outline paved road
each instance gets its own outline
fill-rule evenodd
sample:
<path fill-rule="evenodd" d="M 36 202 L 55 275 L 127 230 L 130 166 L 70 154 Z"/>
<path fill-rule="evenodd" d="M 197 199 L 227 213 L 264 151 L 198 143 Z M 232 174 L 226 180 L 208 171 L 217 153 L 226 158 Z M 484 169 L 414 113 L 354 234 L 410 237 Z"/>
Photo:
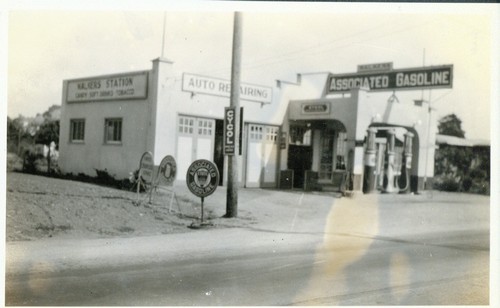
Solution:
<path fill-rule="evenodd" d="M 448 198 L 399 197 L 394 200 L 384 196 L 354 199 L 342 199 L 336 202 L 326 216 L 321 219 L 324 230 L 320 232 L 277 232 L 271 229 L 222 229 L 152 237 L 72 241 L 68 240 L 55 240 L 7 243 L 6 305 L 230 305 L 435 305 L 483 305 L 489 303 L 489 212 L 488 199 L 462 199 L 451 202 Z"/>

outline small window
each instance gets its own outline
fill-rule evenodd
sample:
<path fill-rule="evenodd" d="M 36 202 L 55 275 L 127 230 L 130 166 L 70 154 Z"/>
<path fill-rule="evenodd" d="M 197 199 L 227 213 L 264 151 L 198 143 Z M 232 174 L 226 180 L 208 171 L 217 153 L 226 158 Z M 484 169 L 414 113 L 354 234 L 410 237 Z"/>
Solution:
<path fill-rule="evenodd" d="M 122 140 L 122 120 L 121 118 L 117 119 L 113 119 L 106 119 L 105 122 L 105 143 L 112 144 L 121 144 Z"/>
<path fill-rule="evenodd" d="M 70 141 L 78 143 L 78 142 L 82 142 L 84 141 L 85 129 L 85 120 L 83 119 L 74 119 L 70 120 Z"/>
<path fill-rule="evenodd" d="M 250 140 L 256 140 L 254 141 L 262 140 L 263 138 L 263 127 L 258 125 L 250 125 Z"/>
<path fill-rule="evenodd" d="M 278 127 L 273 127 L 269 126 L 267 127 L 266 128 L 266 141 L 272 143 L 276 143 L 277 139 L 278 131 Z"/>
<path fill-rule="evenodd" d="M 194 118 L 179 116 L 179 126 L 178 124 L 179 133 L 184 134 L 193 134 L 194 130 Z"/>

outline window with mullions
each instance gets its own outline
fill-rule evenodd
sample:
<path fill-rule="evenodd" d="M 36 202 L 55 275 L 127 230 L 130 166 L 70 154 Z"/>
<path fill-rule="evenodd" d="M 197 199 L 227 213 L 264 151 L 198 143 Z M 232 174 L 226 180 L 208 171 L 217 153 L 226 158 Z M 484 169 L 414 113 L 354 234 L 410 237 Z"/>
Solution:
<path fill-rule="evenodd" d="M 85 120 L 83 119 L 74 119 L 70 120 L 70 142 L 74 142 L 77 143 L 82 142 L 84 141 L 85 131 Z"/>
<path fill-rule="evenodd" d="M 250 125 L 250 140 L 258 141 L 263 139 L 263 126 L 255 125 Z"/>
<path fill-rule="evenodd" d="M 277 139 L 278 131 L 279 131 L 278 127 L 273 127 L 270 126 L 266 127 L 266 140 L 267 142 L 276 143 Z"/>
<path fill-rule="evenodd" d="M 189 117 L 179 116 L 178 121 L 178 125 L 179 133 L 186 134 L 193 134 L 194 130 L 194 118 Z"/>
<path fill-rule="evenodd" d="M 122 119 L 120 118 L 114 118 L 112 119 L 106 119 L 105 122 L 105 143 L 110 144 L 121 144 L 122 140 Z"/>

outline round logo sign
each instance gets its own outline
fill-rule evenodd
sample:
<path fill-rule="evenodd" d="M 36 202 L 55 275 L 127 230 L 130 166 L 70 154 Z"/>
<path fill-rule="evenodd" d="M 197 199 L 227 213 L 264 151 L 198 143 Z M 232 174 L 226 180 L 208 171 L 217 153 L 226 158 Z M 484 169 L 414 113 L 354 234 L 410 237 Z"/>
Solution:
<path fill-rule="evenodd" d="M 219 181 L 219 172 L 216 165 L 208 160 L 201 159 L 193 162 L 188 169 L 186 176 L 186 183 L 190 191 L 194 194 L 199 197 L 205 197 L 213 193 L 216 189 L 218 185 Z"/>
<path fill-rule="evenodd" d="M 160 164 L 159 169 L 159 173 L 161 182 L 165 185 L 170 186 L 172 185 L 175 179 L 176 175 L 176 162 L 175 160 L 172 156 L 168 155 L 167 156 L 163 158 Z"/>
<path fill-rule="evenodd" d="M 153 179 L 154 165 L 153 156 L 151 152 L 145 152 L 142 156 L 140 160 L 140 164 L 139 169 L 140 167 L 140 173 L 143 179 L 147 184 L 151 183 Z"/>

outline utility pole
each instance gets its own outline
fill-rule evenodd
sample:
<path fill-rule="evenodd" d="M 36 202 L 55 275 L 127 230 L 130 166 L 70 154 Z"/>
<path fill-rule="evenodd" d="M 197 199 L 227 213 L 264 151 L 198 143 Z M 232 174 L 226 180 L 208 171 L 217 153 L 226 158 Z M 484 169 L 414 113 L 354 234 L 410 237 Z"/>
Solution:
<path fill-rule="evenodd" d="M 233 217 L 237 217 L 238 203 L 238 164 L 240 125 L 240 79 L 241 57 L 241 39 L 242 35 L 241 12 L 234 12 L 233 39 L 232 61 L 231 78 L 230 107 L 234 108 L 235 117 L 234 122 L 237 125 L 234 125 L 234 142 L 235 144 L 234 155 L 228 155 L 228 177 L 227 188 L 226 211 L 225 217 L 229 218 Z"/>
<path fill-rule="evenodd" d="M 162 47 L 161 56 L 163 59 L 164 55 L 165 44 L 166 24 L 166 12 L 164 12 L 163 19 L 163 26 L 162 43 Z"/>

